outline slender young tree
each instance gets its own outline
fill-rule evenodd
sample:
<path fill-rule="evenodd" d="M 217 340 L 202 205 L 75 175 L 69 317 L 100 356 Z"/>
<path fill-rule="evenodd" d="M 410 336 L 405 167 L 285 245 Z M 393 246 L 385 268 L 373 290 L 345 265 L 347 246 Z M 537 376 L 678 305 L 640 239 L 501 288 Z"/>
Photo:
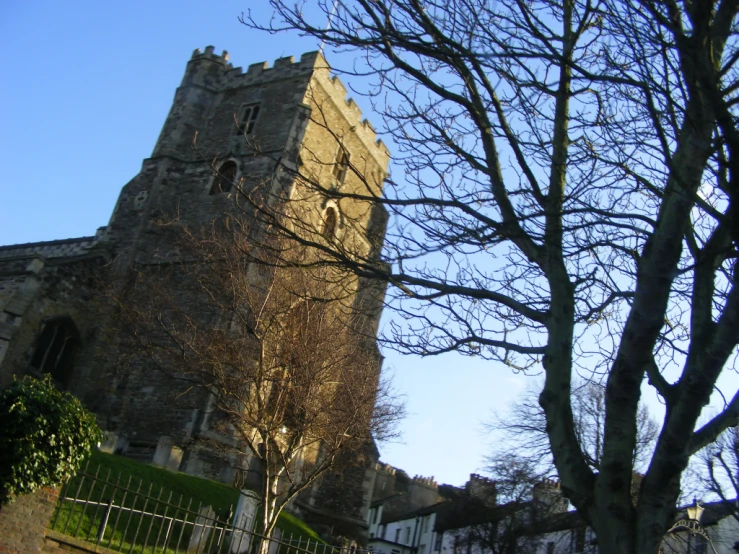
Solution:
<path fill-rule="evenodd" d="M 245 482 L 257 488 L 261 498 L 261 517 L 255 531 L 263 537 L 269 537 L 284 506 L 328 472 L 347 469 L 342 463 L 360 464 L 372 450 L 372 440 L 383 441 L 393 437 L 404 407 L 380 375 L 380 358 L 374 340 L 364 330 L 366 316 L 347 282 L 352 276 L 321 268 L 281 268 L 253 264 L 255 257 L 266 263 L 265 255 L 255 256 L 253 229 L 230 217 L 206 232 L 181 230 L 177 258 L 139 267 L 131 280 L 111 294 L 119 311 L 127 355 L 120 364 L 130 371 L 162 371 L 181 384 L 180 395 L 205 393 L 209 398 L 207 410 L 189 447 L 206 446 L 245 475 Z M 289 250 L 295 261 L 301 249 L 283 246 L 282 254 Z M 262 541 L 260 552 L 267 552 L 269 541 Z"/>
<path fill-rule="evenodd" d="M 727 389 L 725 408 L 701 426 L 696 425 L 722 373 L 734 368 L 739 332 L 739 298 L 736 261 L 739 244 L 739 133 L 737 129 L 737 0 L 691 2 L 675 0 L 449 0 L 317 0 L 317 11 L 302 4 L 271 0 L 275 15 L 268 23 L 242 18 L 252 28 L 305 33 L 337 49 L 354 49 L 358 59 L 351 72 L 368 80 L 366 91 L 383 121 L 382 131 L 394 144 L 394 178 L 387 180 L 382 198 L 368 180 L 364 192 L 323 186 L 298 164 L 283 163 L 280 171 L 291 171 L 303 188 L 340 202 L 345 197 L 385 207 L 392 216 L 381 258 L 345 243 L 326 241 L 302 231 L 309 227 L 297 212 L 263 216 L 276 227 L 320 251 L 325 262 L 388 283 L 398 315 L 386 342 L 403 352 L 431 355 L 452 351 L 504 363 L 516 369 L 543 367 L 545 379 L 540 398 L 554 462 L 566 496 L 596 531 L 601 553 L 656 553 L 680 492 L 680 477 L 691 456 L 737 422 L 739 393 Z M 574 377 L 580 372 L 606 375 L 602 453 L 596 470 L 578 440 L 571 398 Z M 663 400 L 666 413 L 635 506 L 632 502 L 631 485 L 641 390 L 646 381 Z M 347 170 L 361 177 L 362 160 L 348 159 Z M 309 114 L 320 125 L 320 108 Z M 310 152 L 300 152 L 297 160 L 309 160 Z"/>

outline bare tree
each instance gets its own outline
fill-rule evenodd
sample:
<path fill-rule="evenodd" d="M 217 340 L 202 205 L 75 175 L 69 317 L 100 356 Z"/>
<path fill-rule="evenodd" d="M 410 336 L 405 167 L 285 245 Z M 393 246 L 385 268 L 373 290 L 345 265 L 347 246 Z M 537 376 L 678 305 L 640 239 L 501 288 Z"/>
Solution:
<path fill-rule="evenodd" d="M 585 521 L 568 511 L 568 500 L 563 497 L 558 481 L 552 477 L 551 465 L 543 464 L 536 457 L 510 449 L 487 457 L 485 471 L 495 484 L 496 497 L 495 502 L 486 504 L 476 497 L 467 498 L 455 505 L 446 521 L 442 520 L 442 530 L 454 537 L 455 552 L 476 552 L 482 554 L 535 553 L 540 551 L 542 546 L 553 538 L 549 533 L 553 530 L 560 530 L 565 523 L 565 528 L 576 530 L 573 537 L 570 532 L 558 535 L 555 542 L 560 543 L 558 550 L 566 546 L 575 537 L 581 537 L 580 544 L 585 552 Z"/>
<path fill-rule="evenodd" d="M 732 516 L 739 522 L 739 430 L 735 426 L 723 432 L 716 442 L 702 450 L 698 456 L 701 467 L 697 469 L 698 485 L 704 499 L 713 496 L 728 505 L 733 505 Z"/>
<path fill-rule="evenodd" d="M 722 371 L 734 368 L 739 331 L 739 294 L 737 290 L 739 135 L 737 131 L 737 0 L 695 2 L 620 0 L 450 0 L 369 0 L 316 2 L 318 10 L 279 0 L 270 0 L 276 14 L 269 22 L 243 21 L 270 32 L 293 31 L 310 34 L 327 45 L 360 53 L 352 72 L 370 80 L 366 90 L 383 118 L 385 136 L 394 141 L 396 178 L 387 181 L 382 199 L 368 181 L 364 191 L 324 187 L 299 165 L 283 167 L 299 174 L 302 187 L 338 201 L 345 197 L 385 206 L 392 216 L 381 260 L 349 245 L 323 242 L 295 232 L 301 222 L 274 221 L 287 234 L 294 233 L 323 253 L 327 262 L 388 283 L 399 315 L 386 342 L 401 351 L 429 355 L 452 351 L 499 361 L 521 371 L 541 364 L 546 377 L 539 401 L 545 413 L 551 449 L 564 492 L 597 533 L 601 552 L 656 552 L 680 491 L 680 477 L 691 456 L 737 422 L 739 394 L 730 389 L 723 411 L 695 428 Z M 574 375 L 596 371 L 605 376 L 605 418 L 599 467 L 593 470 L 579 441 L 571 400 Z M 645 379 L 665 403 L 666 415 L 635 506 L 632 502 L 631 485 L 641 390 Z M 348 172 L 361 176 L 356 160 L 348 160 Z M 310 117 L 320 123 L 320 109 Z"/>
<path fill-rule="evenodd" d="M 568 503 L 561 493 L 546 426 L 546 417 L 538 401 L 539 384 L 530 387 L 516 400 L 510 403 L 505 413 L 496 413 L 492 422 L 485 425 L 487 432 L 495 433 L 495 450 L 484 459 L 485 472 L 496 484 L 499 505 L 488 521 L 481 521 L 457 531 L 460 541 L 473 544 L 484 553 L 536 552 L 542 543 L 546 532 L 568 510 Z M 597 471 L 602 461 L 605 393 L 605 388 L 594 382 L 576 381 L 572 393 L 572 407 L 578 441 L 589 466 Z M 659 431 L 659 427 L 644 405 L 640 405 L 637 424 L 637 441 L 633 462 L 635 471 L 644 470 L 654 448 Z M 573 528 L 574 536 L 585 540 L 585 522 L 568 515 L 568 522 L 580 523 Z M 637 502 L 641 476 L 635 472 L 632 481 L 633 501 Z"/>
<path fill-rule="evenodd" d="M 492 422 L 485 425 L 489 432 L 500 432 L 504 438 L 495 442 L 503 446 L 500 452 L 494 452 L 491 459 L 496 459 L 499 454 L 514 453 L 518 457 L 528 459 L 537 464 L 541 471 L 556 473 L 553 463 L 549 438 L 546 427 L 546 416 L 538 401 L 540 386 L 532 386 L 525 391 L 520 398 L 510 404 L 505 413 L 496 413 Z M 577 439 L 587 463 L 593 470 L 598 471 L 602 462 L 605 412 L 605 387 L 593 382 L 574 381 L 571 401 Z M 659 425 L 650 415 L 645 404 L 640 404 L 637 416 L 637 434 L 632 463 L 635 472 L 644 471 L 651 457 L 659 432 Z"/>
<path fill-rule="evenodd" d="M 549 481 L 548 468 L 544 468 L 533 458 L 508 451 L 489 457 L 486 461 L 486 471 L 494 481 L 496 486 L 498 507 L 494 510 L 492 521 L 478 523 L 466 529 L 466 540 L 485 552 L 505 554 L 515 552 L 524 554 L 537 552 L 542 539 L 534 532 L 551 516 L 561 510 L 562 498 L 543 498 L 538 494 Z M 564 505 L 565 511 L 567 504 L 566 499 Z"/>
<path fill-rule="evenodd" d="M 322 267 L 294 269 L 254 265 L 254 231 L 237 219 L 227 219 L 206 232 L 181 231 L 177 259 L 139 267 L 133 279 L 113 296 L 120 311 L 123 332 L 129 343 L 123 366 L 162 371 L 182 384 L 180 394 L 208 393 L 210 406 L 196 438 L 247 475 L 246 482 L 259 485 L 262 507 L 256 533 L 269 536 L 286 504 L 342 462 L 360 463 L 371 450 L 372 439 L 382 441 L 393 437 L 404 408 L 380 376 L 380 358 L 374 341 L 363 328 L 365 317 L 349 283 L 357 279 Z M 300 256 L 300 248 L 283 246 L 282 253 L 289 249 L 295 259 Z M 262 552 L 270 545 L 263 540 Z"/>

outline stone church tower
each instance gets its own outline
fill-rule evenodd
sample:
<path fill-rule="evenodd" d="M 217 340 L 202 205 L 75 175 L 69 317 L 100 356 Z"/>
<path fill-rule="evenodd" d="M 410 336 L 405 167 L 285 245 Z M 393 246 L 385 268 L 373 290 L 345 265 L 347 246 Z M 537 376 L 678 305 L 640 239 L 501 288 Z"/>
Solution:
<path fill-rule="evenodd" d="M 164 375 L 138 372 L 118 377 L 107 371 L 120 343 L 105 315 L 96 308 L 96 285 L 104 269 L 125 276 L 133 267 L 176 255 L 170 236 L 159 223 L 163 220 L 192 227 L 209 225 L 233 207 L 238 188 L 248 191 L 257 186 L 267 187 L 271 193 L 302 201 L 320 233 L 362 247 L 367 255 L 378 257 L 387 216 L 381 207 L 304 194 L 290 169 L 308 176 L 323 188 L 379 194 L 390 156 L 337 78 L 333 77 L 321 53 L 305 53 L 299 61 L 281 57 L 269 68 L 266 63 L 253 64 L 245 71 L 229 64 L 227 53 L 216 55 L 212 46 L 193 54 L 151 157 L 144 160 L 139 174 L 123 187 L 108 225 L 89 237 L 0 247 L 0 388 L 15 376 L 51 374 L 56 381 L 82 399 L 98 416 L 109 437 L 109 449 L 138 459 L 233 483 L 233 470 L 179 443 L 177 437 L 196 435 L 203 423 L 208 400 L 205 395 L 184 406 L 172 402 L 173 385 Z M 367 529 L 364 522 L 372 488 L 373 471 L 359 471 L 349 479 L 327 478 L 306 496 L 301 510 L 306 519 L 329 524 L 360 540 Z M 368 317 L 375 333 L 381 309 L 376 289 L 358 281 L 355 301 L 372 306 Z"/>

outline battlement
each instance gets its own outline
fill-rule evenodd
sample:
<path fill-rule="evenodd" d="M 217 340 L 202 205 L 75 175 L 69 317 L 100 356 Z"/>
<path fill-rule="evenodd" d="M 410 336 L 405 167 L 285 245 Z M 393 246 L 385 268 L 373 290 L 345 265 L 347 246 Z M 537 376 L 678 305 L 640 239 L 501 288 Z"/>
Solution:
<path fill-rule="evenodd" d="M 249 65 L 244 73 L 243 67 L 234 67 L 229 61 L 229 54 L 225 49 L 221 55 L 215 54 L 214 46 L 207 46 L 204 51 L 197 49 L 193 52 L 182 85 L 194 84 L 222 90 L 267 83 L 279 80 L 302 77 L 307 78 L 313 77 L 328 94 L 333 98 L 346 119 L 352 124 L 351 131 L 356 133 L 367 146 L 373 145 L 376 150 L 385 157 L 389 157 L 389 152 L 381 139 L 377 138 L 375 129 L 367 119 L 363 117 L 361 110 L 354 100 L 348 96 L 348 91 L 337 75 L 332 75 L 330 65 L 319 51 L 313 51 L 302 54 L 298 62 L 292 56 L 279 58 L 270 67 L 267 61 Z M 221 72 L 219 76 L 213 75 L 211 62 L 220 66 Z"/>
<path fill-rule="evenodd" d="M 362 111 L 353 99 L 354 98 L 348 97 L 348 92 L 345 86 L 337 76 L 330 74 L 330 68 L 323 57 L 319 53 L 320 59 L 324 62 L 323 66 L 316 64 L 315 75 L 315 80 L 336 100 L 336 104 L 343 113 L 347 121 L 359 123 L 350 128 L 367 146 L 374 145 L 376 149 L 385 156 L 389 157 L 389 151 L 382 141 L 377 137 L 375 129 L 369 121 L 363 117 Z"/>
<path fill-rule="evenodd" d="M 224 88 L 232 88 L 300 76 L 308 76 L 318 67 L 329 67 L 322 55 L 318 51 L 304 53 L 297 63 L 292 56 L 277 59 L 271 68 L 267 62 L 260 62 L 249 65 L 245 73 L 241 66 L 234 67 L 229 61 L 229 53 L 224 49 L 221 55 L 215 54 L 214 46 L 207 46 L 204 51 L 197 49 L 192 54 L 187 72 L 196 72 L 199 65 L 205 61 L 216 63 L 222 67 L 224 80 L 220 85 Z"/>
<path fill-rule="evenodd" d="M 214 53 L 215 47 L 211 45 L 206 46 L 204 53 L 199 48 L 195 49 L 191 57 L 191 60 L 198 60 L 207 59 L 225 65 L 229 68 L 232 68 L 232 65 L 228 63 L 229 57 L 228 51 L 224 50 L 220 56 Z"/>

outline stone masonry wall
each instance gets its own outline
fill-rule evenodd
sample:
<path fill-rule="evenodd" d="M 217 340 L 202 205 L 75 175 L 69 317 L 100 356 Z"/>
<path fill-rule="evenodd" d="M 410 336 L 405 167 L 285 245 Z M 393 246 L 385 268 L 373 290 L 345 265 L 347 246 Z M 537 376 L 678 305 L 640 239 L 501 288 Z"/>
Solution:
<path fill-rule="evenodd" d="M 0 259 L 0 387 L 7 385 L 14 376 L 20 377 L 30 372 L 30 361 L 42 329 L 47 321 L 62 317 L 71 319 L 80 333 L 80 348 L 75 361 L 75 368 L 69 388 L 85 402 L 85 391 L 90 391 L 89 400 L 99 398 L 100 392 L 94 384 L 99 382 L 101 376 L 94 352 L 100 345 L 97 340 L 101 328 L 94 298 L 104 257 L 91 254 L 68 258 L 48 259 L 33 256 L 27 257 Z"/>
<path fill-rule="evenodd" d="M 50 487 L 38 489 L 35 493 L 15 498 L 15 501 L 0 508 L 0 554 L 25 554 L 43 551 L 46 531 L 58 499 L 59 489 Z"/>
<path fill-rule="evenodd" d="M 237 181 L 243 179 L 245 188 L 257 186 L 273 178 L 278 159 L 300 147 L 305 150 L 306 163 L 328 183 L 339 142 L 319 124 L 311 126 L 310 137 L 306 136 L 308 105 L 339 133 L 347 135 L 346 144 L 358 166 L 375 177 L 385 170 L 387 151 L 376 139 L 374 132 L 353 103 L 346 100 L 346 90 L 337 79 L 330 78 L 326 62 L 319 53 L 304 54 L 297 63 L 291 58 L 278 59 L 270 69 L 265 63 L 253 64 L 245 72 L 228 64 L 228 54 L 218 55 L 209 47 L 193 54 L 151 157 L 143 162 L 141 172 L 124 187 L 102 241 L 111 245 L 117 252 L 115 266 L 124 273 L 134 268 L 136 272 L 155 270 L 158 264 L 179 263 L 181 255 L 176 242 L 184 226 L 194 230 L 206 227 L 235 209 L 233 193 L 210 194 L 216 168 L 228 160 L 238 164 Z M 142 448 L 153 449 L 158 436 L 184 437 L 196 429 L 199 412 L 196 398 L 178 398 L 181 387 L 143 365 L 110 379 L 117 384 L 112 394 L 106 396 L 110 410 L 106 428 Z M 239 135 L 235 121 L 244 105 L 259 104 L 259 115 L 250 137 Z M 357 220 L 359 235 L 369 226 L 370 216 L 366 206 L 352 212 L 352 205 L 340 207 L 348 214 L 342 223 Z M 188 303 L 187 292 L 173 285 L 170 294 Z M 353 189 L 359 186 L 355 175 L 346 179 Z M 379 320 L 379 309 L 373 309 L 373 320 Z"/>
<path fill-rule="evenodd" d="M 0 259 L 24 256 L 42 256 L 45 258 L 54 258 L 80 255 L 85 253 L 95 244 L 97 237 L 93 236 L 76 238 L 14 245 L 0 247 Z"/>

